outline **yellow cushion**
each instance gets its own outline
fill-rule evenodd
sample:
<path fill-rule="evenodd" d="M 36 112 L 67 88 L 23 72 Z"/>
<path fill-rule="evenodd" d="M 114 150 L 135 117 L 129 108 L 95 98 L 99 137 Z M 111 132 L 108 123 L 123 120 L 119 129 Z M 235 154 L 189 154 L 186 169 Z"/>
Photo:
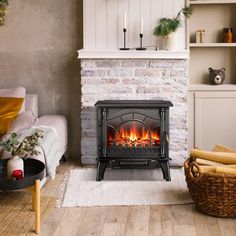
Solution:
<path fill-rule="evenodd" d="M 5 134 L 7 133 L 11 126 L 11 124 L 18 114 L 24 101 L 24 98 L 16 98 L 0 97 L 0 137 Z"/>

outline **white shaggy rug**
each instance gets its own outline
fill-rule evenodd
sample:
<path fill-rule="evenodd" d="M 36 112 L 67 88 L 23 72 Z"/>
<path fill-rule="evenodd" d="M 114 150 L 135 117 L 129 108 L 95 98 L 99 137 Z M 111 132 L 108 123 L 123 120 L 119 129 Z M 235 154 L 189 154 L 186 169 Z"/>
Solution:
<path fill-rule="evenodd" d="M 161 171 L 159 169 L 151 170 L 112 170 L 108 169 L 106 170 L 104 180 L 101 182 L 96 182 L 96 168 L 88 168 L 84 169 L 76 169 L 70 171 L 64 196 L 61 207 L 92 206 L 116 206 L 145 205 L 160 205 L 181 204 L 190 203 L 192 202 L 186 184 L 183 169 L 171 169 L 171 181 L 169 182 L 163 180 Z"/>

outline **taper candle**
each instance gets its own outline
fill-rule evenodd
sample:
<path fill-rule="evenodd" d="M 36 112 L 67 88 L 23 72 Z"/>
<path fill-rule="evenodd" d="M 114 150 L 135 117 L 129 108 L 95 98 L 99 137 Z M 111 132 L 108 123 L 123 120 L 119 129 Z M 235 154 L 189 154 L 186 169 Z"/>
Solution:
<path fill-rule="evenodd" d="M 124 12 L 123 23 L 123 28 L 126 29 L 127 29 L 127 19 L 126 12 Z"/>
<path fill-rule="evenodd" d="M 142 17 L 140 21 L 140 34 L 143 34 L 143 25 L 144 21 Z"/>

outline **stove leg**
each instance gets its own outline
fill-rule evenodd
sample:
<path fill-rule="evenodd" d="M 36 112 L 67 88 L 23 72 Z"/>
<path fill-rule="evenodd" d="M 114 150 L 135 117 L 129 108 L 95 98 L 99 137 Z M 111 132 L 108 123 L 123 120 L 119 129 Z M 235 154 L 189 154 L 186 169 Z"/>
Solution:
<path fill-rule="evenodd" d="M 104 178 L 104 174 L 106 169 L 109 162 L 107 161 L 98 160 L 97 163 L 97 174 L 96 181 L 100 181 Z"/>
<path fill-rule="evenodd" d="M 159 164 L 161 169 L 162 169 L 163 177 L 166 181 L 171 181 L 170 172 L 169 162 L 163 161 L 158 161 Z"/>

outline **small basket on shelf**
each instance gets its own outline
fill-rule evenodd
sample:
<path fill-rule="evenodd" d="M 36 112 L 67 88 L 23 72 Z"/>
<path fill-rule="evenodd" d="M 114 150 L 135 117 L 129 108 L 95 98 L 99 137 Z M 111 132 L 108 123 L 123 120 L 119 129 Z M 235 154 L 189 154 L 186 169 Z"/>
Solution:
<path fill-rule="evenodd" d="M 209 173 L 204 173 L 199 171 L 199 167 L 194 158 L 190 157 L 185 161 L 184 166 L 187 185 L 191 195 L 192 199 L 195 204 L 196 208 L 202 212 L 212 216 L 223 217 L 236 217 L 236 175 L 231 174 Z"/>

